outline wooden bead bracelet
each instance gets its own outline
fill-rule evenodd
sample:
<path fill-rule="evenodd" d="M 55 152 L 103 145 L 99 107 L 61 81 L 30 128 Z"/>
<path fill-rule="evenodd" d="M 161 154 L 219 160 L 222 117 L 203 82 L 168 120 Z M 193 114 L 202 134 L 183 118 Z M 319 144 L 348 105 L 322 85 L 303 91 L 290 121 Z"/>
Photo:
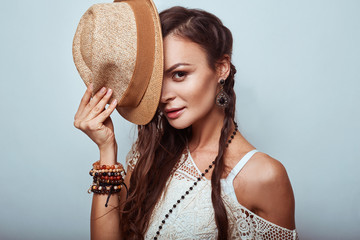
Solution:
<path fill-rule="evenodd" d="M 112 170 L 114 171 L 109 171 L 97 170 L 91 169 L 89 173 L 90 175 L 91 176 L 96 177 L 105 176 L 103 177 L 108 176 L 108 177 L 115 176 L 121 176 L 123 179 L 125 176 L 125 171 L 120 169 Z"/>
<path fill-rule="evenodd" d="M 93 164 L 93 168 L 91 169 L 89 173 L 93 178 L 93 184 L 89 187 L 88 193 L 101 194 L 108 194 L 107 201 L 106 199 L 105 207 L 107 207 L 111 194 L 118 193 L 120 192 L 123 185 L 128 191 L 126 184 L 124 183 L 124 179 L 126 174 L 122 164 L 118 163 L 114 165 L 100 165 L 100 161 L 98 161 Z"/>
<path fill-rule="evenodd" d="M 119 193 L 122 187 L 122 185 L 117 185 L 101 186 L 95 184 L 91 186 L 89 190 L 89 194 L 91 192 L 98 194 L 109 194 L 110 192 L 113 193 Z"/>
<path fill-rule="evenodd" d="M 99 160 L 94 163 L 93 164 L 93 169 L 96 170 L 107 170 L 120 169 L 124 170 L 122 164 L 118 163 L 117 163 L 114 165 L 100 165 L 100 160 Z"/>
<path fill-rule="evenodd" d="M 94 182 L 97 183 L 102 183 L 108 185 L 118 185 L 122 183 L 123 181 L 122 177 L 120 176 L 119 176 L 115 179 L 111 179 L 114 177 L 111 177 L 107 179 L 105 178 L 107 177 L 100 177 L 102 178 L 96 177 L 94 177 Z"/>

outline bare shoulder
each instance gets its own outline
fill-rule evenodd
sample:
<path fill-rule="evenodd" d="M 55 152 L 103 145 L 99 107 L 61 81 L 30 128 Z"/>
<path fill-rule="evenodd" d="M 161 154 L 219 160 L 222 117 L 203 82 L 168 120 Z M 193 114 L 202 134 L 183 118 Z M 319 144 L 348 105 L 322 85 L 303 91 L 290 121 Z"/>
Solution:
<path fill-rule="evenodd" d="M 293 192 L 287 172 L 285 168 L 281 162 L 264 153 L 258 152 L 253 156 L 234 180 L 234 184 L 235 192 L 240 203 L 254 212 L 261 217 L 280 226 L 290 229 L 294 229 L 295 227 L 294 213 L 295 209 L 295 204 Z"/>
<path fill-rule="evenodd" d="M 258 153 L 254 155 L 247 165 L 249 171 L 256 171 L 251 175 L 258 184 L 260 184 L 259 187 L 266 187 L 274 185 L 275 182 L 277 186 L 281 181 L 282 183 L 289 182 L 288 176 L 285 168 L 281 162 L 277 160 L 262 152 L 258 152 Z"/>

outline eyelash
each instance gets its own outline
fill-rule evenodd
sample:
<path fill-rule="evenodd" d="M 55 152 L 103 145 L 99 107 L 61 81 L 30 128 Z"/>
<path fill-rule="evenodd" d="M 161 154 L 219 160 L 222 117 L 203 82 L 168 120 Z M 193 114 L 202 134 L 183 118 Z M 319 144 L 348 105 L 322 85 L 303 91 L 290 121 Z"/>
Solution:
<path fill-rule="evenodd" d="M 184 79 L 186 77 L 187 73 L 183 71 L 177 71 L 172 74 L 172 78 L 176 81 L 180 81 Z M 176 77 L 176 75 L 181 75 L 180 77 Z"/>

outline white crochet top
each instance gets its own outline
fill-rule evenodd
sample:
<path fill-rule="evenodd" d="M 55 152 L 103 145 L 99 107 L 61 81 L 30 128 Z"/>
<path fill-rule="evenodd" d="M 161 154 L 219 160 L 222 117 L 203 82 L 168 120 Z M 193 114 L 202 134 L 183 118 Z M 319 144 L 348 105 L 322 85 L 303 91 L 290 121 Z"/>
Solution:
<path fill-rule="evenodd" d="M 154 239 L 159 226 L 167 213 L 181 196 L 191 187 L 198 177 L 202 178 L 194 188 L 176 207 L 166 220 L 157 239 L 217 239 L 217 229 L 214 217 L 214 211 L 211 198 L 211 181 L 202 176 L 200 171 L 195 164 L 189 152 L 182 155 L 174 173 L 167 183 L 166 188 L 159 201 L 156 205 L 152 214 L 146 234 L 144 239 Z M 232 184 L 235 177 L 246 163 L 257 150 L 253 150 L 246 154 L 238 163 L 230 173 L 227 178 L 221 180 L 222 192 L 223 200 L 226 208 L 229 221 L 229 239 L 241 239 L 245 240 L 256 239 L 298 239 L 298 235 L 296 231 L 287 229 L 270 222 L 262 218 L 241 205 L 238 201 Z M 133 169 L 139 156 L 133 147 L 127 156 L 126 161 L 131 170 Z"/>

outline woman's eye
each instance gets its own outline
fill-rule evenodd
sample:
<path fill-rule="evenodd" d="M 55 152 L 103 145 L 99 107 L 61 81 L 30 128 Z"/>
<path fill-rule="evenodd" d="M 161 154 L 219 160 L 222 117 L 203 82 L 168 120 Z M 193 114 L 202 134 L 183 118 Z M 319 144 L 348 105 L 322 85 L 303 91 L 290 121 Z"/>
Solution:
<path fill-rule="evenodd" d="M 178 71 L 179 72 L 174 72 L 173 75 L 173 79 L 177 81 L 180 81 L 184 79 L 186 75 L 186 72 Z"/>

